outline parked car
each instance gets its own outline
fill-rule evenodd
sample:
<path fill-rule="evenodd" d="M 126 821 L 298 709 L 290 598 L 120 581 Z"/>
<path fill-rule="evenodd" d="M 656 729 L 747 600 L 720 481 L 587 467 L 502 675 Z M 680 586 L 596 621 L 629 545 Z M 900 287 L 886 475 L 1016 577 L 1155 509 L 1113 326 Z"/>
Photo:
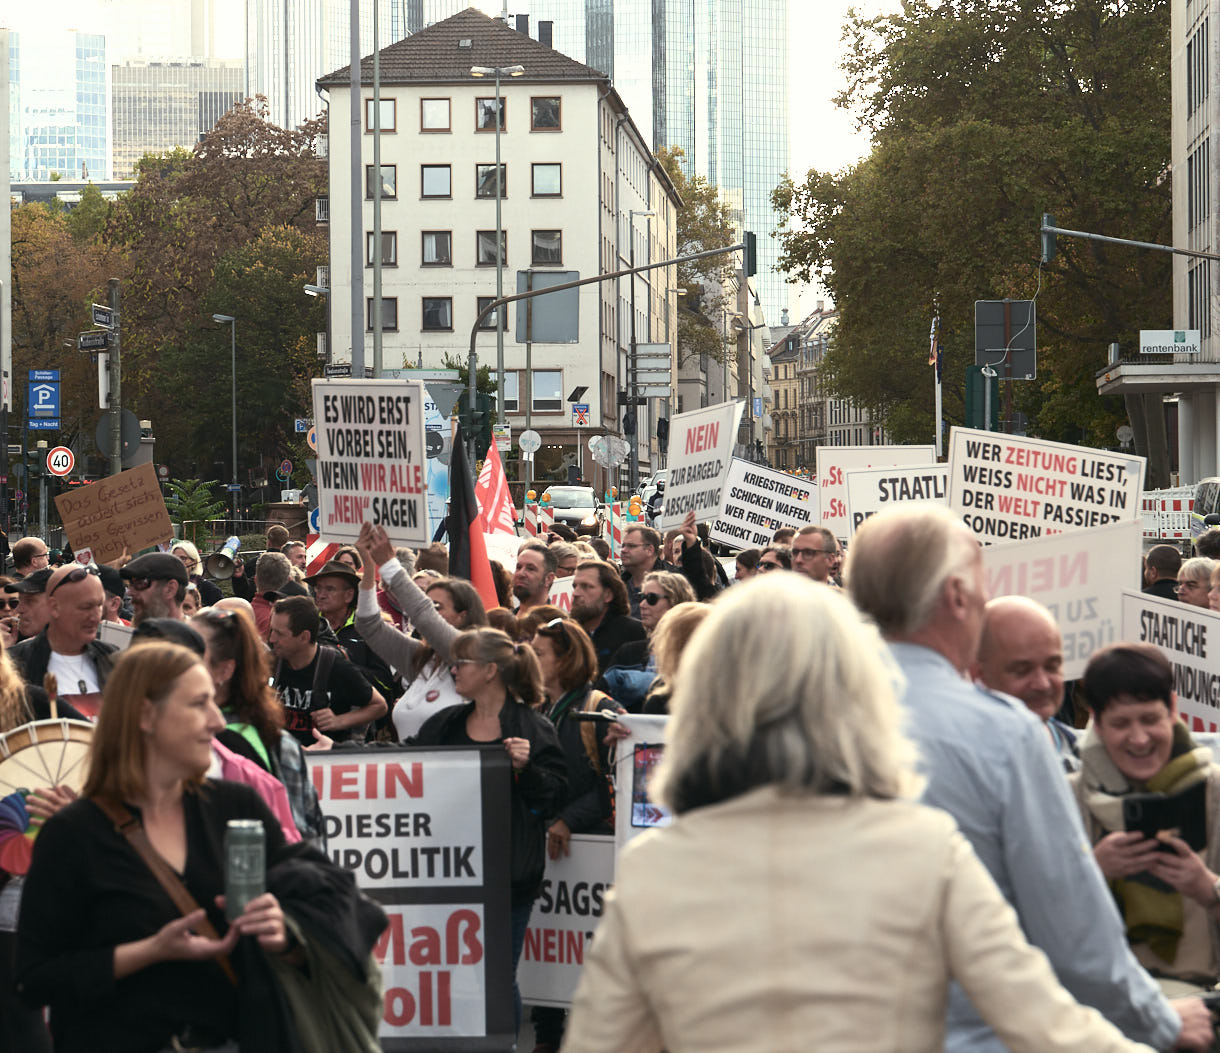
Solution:
<path fill-rule="evenodd" d="M 543 497 L 549 495 L 556 522 L 560 522 L 570 527 L 579 535 L 601 536 L 603 508 L 598 501 L 592 487 L 582 486 L 551 486 L 544 492 Z"/>

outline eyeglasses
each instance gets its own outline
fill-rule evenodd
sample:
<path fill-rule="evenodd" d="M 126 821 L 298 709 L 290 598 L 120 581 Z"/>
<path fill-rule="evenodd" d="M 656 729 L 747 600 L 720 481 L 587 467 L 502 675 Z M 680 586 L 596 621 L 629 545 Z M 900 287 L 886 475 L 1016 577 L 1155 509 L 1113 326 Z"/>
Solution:
<path fill-rule="evenodd" d="M 127 583 L 130 590 L 134 591 L 141 592 L 147 589 L 156 582 L 175 580 L 177 579 L 165 578 L 133 577 L 127 579 Z"/>
<path fill-rule="evenodd" d="M 812 557 L 821 554 L 834 554 L 833 550 L 826 550 L 818 548 L 801 548 L 793 547 L 791 551 L 794 559 L 805 557 Z"/>
<path fill-rule="evenodd" d="M 477 660 L 469 659 L 453 659 L 449 664 L 449 668 L 451 672 L 456 671 L 460 666 L 468 664 L 485 664 Z"/>
<path fill-rule="evenodd" d="M 98 576 L 99 572 L 95 567 L 91 567 L 81 566 L 71 571 L 57 582 L 48 595 L 52 595 L 62 586 L 66 584 L 73 584 L 81 582 L 91 575 Z"/>
<path fill-rule="evenodd" d="M 760 561 L 757 565 L 757 570 L 759 573 L 763 573 L 778 569 L 782 569 L 782 565 L 779 561 L 765 562 Z"/>
<path fill-rule="evenodd" d="M 641 593 L 640 600 L 644 603 L 653 606 L 667 599 L 666 595 L 659 593 Z"/>
<path fill-rule="evenodd" d="M 633 549 L 637 548 L 648 547 L 641 543 L 624 542 L 620 547 L 621 550 Z"/>

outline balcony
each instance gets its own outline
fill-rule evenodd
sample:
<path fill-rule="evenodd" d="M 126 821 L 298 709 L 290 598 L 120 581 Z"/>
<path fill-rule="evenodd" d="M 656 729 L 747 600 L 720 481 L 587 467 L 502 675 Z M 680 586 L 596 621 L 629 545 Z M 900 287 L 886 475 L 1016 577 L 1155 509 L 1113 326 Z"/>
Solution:
<path fill-rule="evenodd" d="M 329 265 L 321 265 L 316 267 L 316 285 L 325 290 L 329 288 Z"/>
<path fill-rule="evenodd" d="M 330 216 L 329 213 L 329 196 L 324 197 L 319 197 L 315 199 L 315 219 L 317 223 L 329 223 Z"/>

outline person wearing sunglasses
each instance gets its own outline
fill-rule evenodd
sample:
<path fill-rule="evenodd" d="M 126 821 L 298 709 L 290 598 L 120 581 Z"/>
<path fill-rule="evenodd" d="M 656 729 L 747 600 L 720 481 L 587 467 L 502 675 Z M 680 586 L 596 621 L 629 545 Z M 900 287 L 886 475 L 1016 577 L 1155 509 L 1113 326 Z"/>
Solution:
<path fill-rule="evenodd" d="M 48 580 L 46 588 L 48 619 L 45 629 L 35 637 L 14 646 L 10 653 L 27 683 L 41 687 L 46 672 L 56 675 L 59 693 L 90 719 L 96 718 L 101 701 L 101 694 L 115 660 L 116 647 L 97 640 L 97 631 L 101 621 L 104 592 L 96 567 L 69 564 L 55 570 Z"/>
<path fill-rule="evenodd" d="M 137 626 L 144 618 L 183 618 L 182 605 L 189 580 L 187 569 L 179 558 L 168 553 L 152 552 L 138 557 L 125 565 L 120 572 L 126 581 L 133 606 L 133 621 Z"/>
<path fill-rule="evenodd" d="M 764 574 L 779 570 L 792 570 L 792 551 L 788 545 L 776 543 L 763 548 L 759 557 L 757 565 L 757 574 Z"/>
<path fill-rule="evenodd" d="M 1194 557 L 1183 562 L 1178 572 L 1175 593 L 1180 602 L 1204 608 L 1208 608 L 1208 593 L 1211 576 L 1218 565 L 1217 561 L 1204 557 Z"/>
<path fill-rule="evenodd" d="M 510 873 L 511 948 L 516 1029 L 520 1029 L 521 1001 L 515 977 L 534 900 L 541 891 L 545 865 L 545 817 L 554 815 L 564 800 L 568 783 L 567 765 L 553 725 L 537 711 L 544 701 L 538 660 L 529 646 L 514 642 L 500 630 L 483 627 L 459 634 L 452 643 L 450 667 L 458 693 L 466 702 L 441 710 L 428 719 L 409 743 L 424 746 L 460 746 L 501 745 L 510 758 L 512 769 L 510 815 L 511 864 Z"/>
<path fill-rule="evenodd" d="M 16 610 L 15 616 L 10 615 L 5 624 L 4 645 L 10 647 L 18 642 L 34 637 L 44 629 L 49 618 L 49 608 L 47 602 L 46 585 L 54 571 L 48 567 L 34 572 L 5 586 L 4 594 L 8 599 L 8 611 Z"/>

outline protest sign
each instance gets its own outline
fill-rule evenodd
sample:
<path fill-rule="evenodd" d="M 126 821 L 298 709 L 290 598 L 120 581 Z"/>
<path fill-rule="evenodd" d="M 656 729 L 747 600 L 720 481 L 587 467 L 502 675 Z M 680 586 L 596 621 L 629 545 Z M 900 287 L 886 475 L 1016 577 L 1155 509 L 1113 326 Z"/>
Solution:
<path fill-rule="evenodd" d="M 570 1004 L 581 975 L 581 967 L 603 912 L 605 894 L 613 881 L 615 865 L 615 842 L 613 837 L 575 834 L 570 838 L 568 855 L 548 861 L 541 894 L 535 902 L 518 969 L 518 983 L 523 1000 L 531 1004 L 565 1007 Z"/>
<path fill-rule="evenodd" d="M 403 545 L 425 545 L 431 540 L 426 490 L 427 466 L 423 383 L 406 381 L 313 379 L 312 383 L 314 411 L 317 424 L 317 464 L 319 535 L 327 541 L 355 542 L 364 521 L 383 526 L 392 542 Z"/>
<path fill-rule="evenodd" d="M 615 821 L 616 851 L 646 829 L 668 825 L 671 820 L 669 813 L 650 798 L 648 791 L 648 781 L 663 755 L 669 715 L 619 714 L 619 722 L 630 730 L 630 737 L 618 743 L 615 768 Z"/>
<path fill-rule="evenodd" d="M 1194 732 L 1216 732 L 1220 722 L 1220 613 L 1126 588 L 1122 595 L 1122 639 L 1128 642 L 1143 642 L 1158 646 L 1174 666 L 1174 685 L 1179 713 Z"/>
<path fill-rule="evenodd" d="M 667 481 L 657 528 L 663 531 L 680 525 L 688 512 L 695 511 L 696 521 L 712 521 L 722 514 L 727 496 L 726 476 L 730 465 L 744 402 L 717 404 L 673 416 L 670 427 Z"/>
<path fill-rule="evenodd" d="M 891 445 L 887 446 L 820 446 L 816 448 L 816 476 L 819 494 L 820 525 L 832 530 L 840 541 L 846 540 L 851 532 L 847 509 L 847 494 L 846 473 L 853 470 L 922 465 L 936 461 L 933 445 Z"/>
<path fill-rule="evenodd" d="M 954 428 L 950 437 L 949 476 L 949 503 L 985 545 L 1000 541 L 1024 540 L 1139 518 L 1145 461 L 1142 457 L 993 432 Z"/>
<path fill-rule="evenodd" d="M 573 594 L 574 576 L 569 576 L 564 578 L 556 578 L 548 596 L 547 603 L 559 608 L 567 614 L 571 610 Z"/>
<path fill-rule="evenodd" d="M 1027 596 L 1046 606 L 1061 628 L 1063 647 L 1063 674 L 1066 679 L 1079 678 L 1093 652 L 1117 640 L 1121 619 L 1123 589 L 1138 587 L 1140 570 L 1141 524 L 1133 520 L 1087 531 L 1075 531 L 1051 537 L 996 544 L 983 550 L 985 595 L 990 599 L 1013 595 Z"/>
<path fill-rule="evenodd" d="M 850 537 L 868 516 L 900 503 L 923 502 L 947 503 L 947 465 L 934 463 L 893 468 L 848 469 L 845 474 L 847 497 L 846 504 Z"/>
<path fill-rule="evenodd" d="M 73 549 L 91 549 L 95 562 L 106 563 L 121 557 L 125 549 L 130 555 L 174 538 L 174 528 L 167 511 L 154 465 L 147 463 L 56 496 L 55 504 Z"/>
<path fill-rule="evenodd" d="M 767 468 L 735 457 L 731 462 L 726 483 L 728 494 L 723 513 L 709 527 L 709 540 L 739 550 L 770 545 L 775 530 L 784 527 L 800 528 L 812 522 L 817 512 L 816 486 L 813 482 Z"/>
<path fill-rule="evenodd" d="M 359 886 L 386 909 L 390 923 L 373 950 L 383 970 L 384 1010 L 379 1034 L 385 1051 L 510 1050 L 513 1027 L 509 911 L 509 760 L 503 748 L 395 748 L 366 753 L 326 752 L 311 755 L 310 772 L 323 811 L 328 853 L 336 864 L 352 873 Z"/>

